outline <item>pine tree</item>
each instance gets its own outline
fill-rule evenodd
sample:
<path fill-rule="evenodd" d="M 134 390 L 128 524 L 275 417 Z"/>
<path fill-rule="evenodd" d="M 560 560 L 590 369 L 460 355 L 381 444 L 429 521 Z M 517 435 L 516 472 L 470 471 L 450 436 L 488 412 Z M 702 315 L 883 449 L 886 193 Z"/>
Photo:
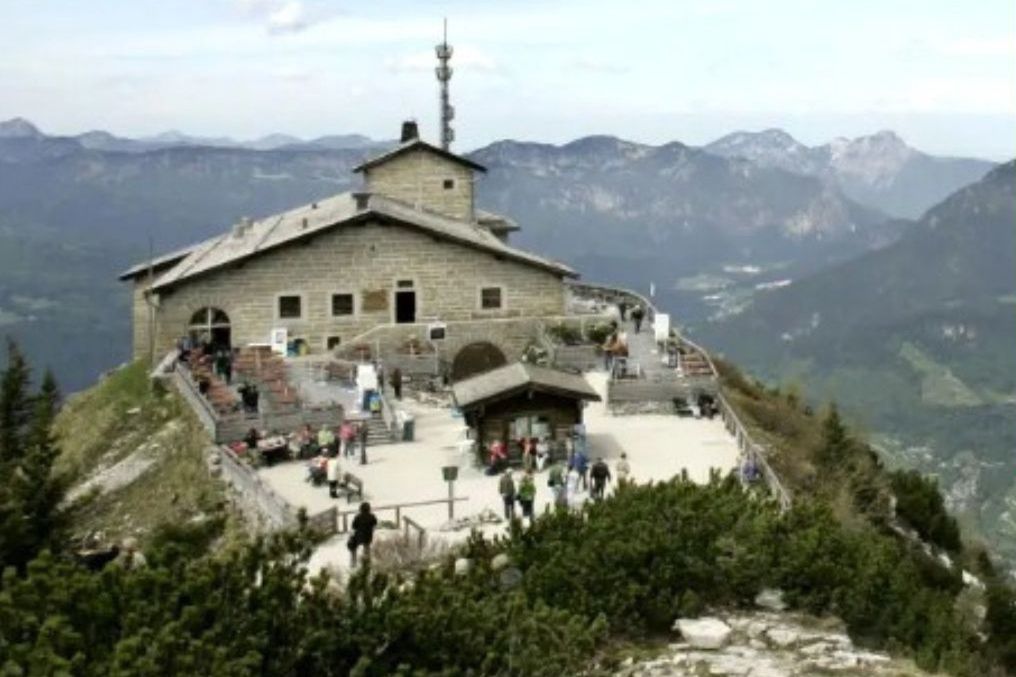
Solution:
<path fill-rule="evenodd" d="M 32 414 L 32 403 L 28 392 L 30 376 L 29 367 L 24 357 L 14 341 L 8 338 L 8 365 L 0 377 L 0 467 L 18 459 L 23 452 L 24 435 Z"/>
<path fill-rule="evenodd" d="M 53 465 L 59 452 L 52 434 L 52 426 L 56 415 L 59 395 L 54 377 L 47 371 L 39 393 L 33 397 L 28 390 L 30 374 L 29 366 L 14 343 L 8 342 L 8 367 L 0 380 L 0 566 L 14 566 L 20 569 L 44 548 L 59 547 L 64 521 L 59 507 L 64 493 L 63 483 L 52 475 Z"/>
<path fill-rule="evenodd" d="M 837 406 L 833 402 L 822 424 L 822 445 L 819 451 L 819 461 L 829 465 L 840 463 L 846 460 L 850 449 L 851 442 L 846 429 L 839 415 Z"/>

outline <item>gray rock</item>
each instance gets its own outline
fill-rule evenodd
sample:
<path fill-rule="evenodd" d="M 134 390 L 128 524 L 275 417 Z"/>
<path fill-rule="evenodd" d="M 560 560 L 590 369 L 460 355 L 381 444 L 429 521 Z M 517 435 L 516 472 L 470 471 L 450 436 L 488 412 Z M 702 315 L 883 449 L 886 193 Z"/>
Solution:
<path fill-rule="evenodd" d="M 772 611 L 783 611 L 788 607 L 784 599 L 784 594 L 782 590 L 778 589 L 769 588 L 761 591 L 756 597 L 754 601 L 757 606 Z"/>
<path fill-rule="evenodd" d="M 674 628 L 679 631 L 687 643 L 694 648 L 714 650 L 721 648 L 726 644 L 732 631 L 730 627 L 720 619 L 711 617 L 695 619 L 679 619 L 675 621 Z"/>
<path fill-rule="evenodd" d="M 496 572 L 506 568 L 510 563 L 510 557 L 505 553 L 499 553 L 492 558 L 491 565 L 492 570 Z"/>

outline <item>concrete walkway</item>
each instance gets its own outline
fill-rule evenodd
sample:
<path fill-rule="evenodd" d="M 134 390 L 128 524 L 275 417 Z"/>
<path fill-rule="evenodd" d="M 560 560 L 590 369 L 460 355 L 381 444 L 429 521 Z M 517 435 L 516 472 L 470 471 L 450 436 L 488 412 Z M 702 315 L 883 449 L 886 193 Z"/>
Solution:
<path fill-rule="evenodd" d="M 364 467 L 353 461 L 343 468 L 364 480 L 366 499 L 376 506 L 441 499 L 448 496 L 447 484 L 441 478 L 442 465 L 459 465 L 459 478 L 455 486 L 455 495 L 469 499 L 456 504 L 455 517 L 474 516 L 487 511 L 501 516 L 503 508 L 497 489 L 498 478 L 485 475 L 472 455 L 458 451 L 465 429 L 463 421 L 450 409 L 406 400 L 406 408 L 416 416 L 416 441 L 368 448 L 368 464 Z M 627 453 L 635 482 L 668 480 L 684 470 L 697 482 L 707 481 L 711 467 L 726 473 L 736 468 L 739 450 L 719 419 L 710 420 L 661 415 L 610 416 L 602 402 L 589 404 L 585 416 L 591 458 L 603 457 L 613 469 L 622 452 Z M 311 515 L 336 505 L 341 510 L 357 507 L 328 497 L 327 487 L 313 487 L 305 481 L 305 463 L 293 462 L 258 471 L 274 490 L 294 506 L 304 506 Z M 431 542 L 442 539 L 451 543 L 460 542 L 468 536 L 470 530 L 440 531 L 448 520 L 446 504 L 405 509 L 402 513 L 427 528 Z M 344 537 L 340 536 L 320 546 L 312 562 L 313 566 L 349 566 Z M 544 471 L 537 476 L 537 513 L 549 508 L 552 499 Z M 603 397 L 606 390 L 606 374 L 590 373 L 585 376 Z M 482 530 L 490 534 L 504 531 L 505 523 L 484 526 Z M 394 520 L 393 511 L 378 510 L 379 520 Z M 584 491 L 575 496 L 576 503 L 584 502 L 589 496 Z"/>

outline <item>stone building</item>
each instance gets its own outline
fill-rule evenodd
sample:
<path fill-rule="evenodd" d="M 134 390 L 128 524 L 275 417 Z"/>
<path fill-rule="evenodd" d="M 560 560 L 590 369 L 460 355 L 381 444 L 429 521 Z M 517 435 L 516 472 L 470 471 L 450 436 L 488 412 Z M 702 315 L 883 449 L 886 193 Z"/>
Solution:
<path fill-rule="evenodd" d="M 363 191 L 342 194 L 256 221 L 244 220 L 217 237 L 137 265 L 120 276 L 133 284 L 133 356 L 159 359 L 185 334 L 233 348 L 266 343 L 280 330 L 303 351 L 317 354 L 363 344 L 384 355 L 411 340 L 438 346 L 450 362 L 459 352 L 485 345 L 500 356 L 485 358 L 493 363 L 517 357 L 542 322 L 565 314 L 565 280 L 578 276 L 567 266 L 509 245 L 508 234 L 518 228 L 513 221 L 475 208 L 475 183 L 484 167 L 418 139 L 415 123 L 405 123 L 399 146 L 355 168 L 365 177 Z"/>

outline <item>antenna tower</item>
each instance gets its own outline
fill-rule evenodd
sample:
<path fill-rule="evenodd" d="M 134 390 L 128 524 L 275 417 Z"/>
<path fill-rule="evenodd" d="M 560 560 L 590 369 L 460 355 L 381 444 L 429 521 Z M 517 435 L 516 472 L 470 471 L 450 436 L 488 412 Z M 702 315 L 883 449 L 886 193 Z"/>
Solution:
<path fill-rule="evenodd" d="M 451 144 L 454 139 L 454 131 L 450 124 L 454 116 L 454 110 L 449 101 L 449 84 L 453 71 L 449 64 L 454 49 L 447 43 L 447 19 L 444 19 L 444 38 L 442 43 L 436 46 L 435 50 L 439 63 L 435 70 L 440 89 L 440 143 L 442 149 L 449 150 Z"/>

